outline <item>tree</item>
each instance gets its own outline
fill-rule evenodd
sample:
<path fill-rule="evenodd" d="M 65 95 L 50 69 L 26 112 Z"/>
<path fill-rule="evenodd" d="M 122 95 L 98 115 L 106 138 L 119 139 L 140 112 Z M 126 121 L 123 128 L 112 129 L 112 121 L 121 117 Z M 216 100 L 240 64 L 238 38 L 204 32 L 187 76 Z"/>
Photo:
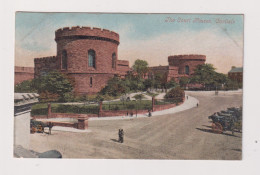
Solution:
<path fill-rule="evenodd" d="M 34 85 L 38 91 L 39 94 L 44 94 L 42 93 L 51 94 L 57 94 L 59 98 L 61 101 L 65 99 L 64 98 L 65 94 L 71 92 L 73 89 L 72 83 L 69 80 L 65 75 L 59 72 L 55 71 L 51 72 L 50 72 L 46 75 L 40 77 L 34 80 Z"/>
<path fill-rule="evenodd" d="M 166 89 L 172 88 L 177 86 L 177 84 L 174 80 L 173 78 L 172 80 L 166 83 Z"/>
<path fill-rule="evenodd" d="M 204 85 L 206 89 L 214 89 L 221 86 L 221 85 L 226 83 L 227 81 L 227 76 L 224 74 L 216 72 L 215 69 L 212 64 L 205 64 L 201 65 L 198 65 L 194 71 L 194 73 L 191 78 L 191 83 L 197 83 L 202 84 Z"/>
<path fill-rule="evenodd" d="M 150 88 L 151 89 L 154 85 L 154 80 L 152 79 L 145 79 L 144 83 L 144 87 L 146 91 L 147 90 Z"/>
<path fill-rule="evenodd" d="M 191 80 L 187 77 L 181 77 L 179 83 L 181 87 L 186 87 L 186 86 L 190 81 Z"/>
<path fill-rule="evenodd" d="M 144 97 L 144 95 L 142 94 L 137 94 L 133 97 L 137 100 L 140 100 L 141 103 L 141 101 Z"/>
<path fill-rule="evenodd" d="M 167 78 L 167 74 L 159 72 L 156 72 L 154 76 L 154 86 L 156 89 L 160 88 L 164 88 L 166 89 Z"/>
<path fill-rule="evenodd" d="M 147 61 L 143 60 L 137 59 L 132 67 L 135 72 L 137 73 L 139 78 L 144 78 L 144 76 L 148 71 L 148 65 Z"/>
<path fill-rule="evenodd" d="M 129 87 L 131 86 L 129 81 L 122 80 L 122 79 L 116 76 L 112 78 L 108 81 L 108 82 L 106 86 L 100 91 L 100 94 L 104 95 L 107 94 L 110 96 L 114 96 L 115 97 L 119 95 L 124 94 L 130 91 Z"/>
<path fill-rule="evenodd" d="M 35 80 L 25 80 L 27 81 L 23 81 L 22 83 L 16 85 L 15 88 L 15 92 L 20 93 L 34 93 L 38 91 L 35 89 L 33 81 Z"/>

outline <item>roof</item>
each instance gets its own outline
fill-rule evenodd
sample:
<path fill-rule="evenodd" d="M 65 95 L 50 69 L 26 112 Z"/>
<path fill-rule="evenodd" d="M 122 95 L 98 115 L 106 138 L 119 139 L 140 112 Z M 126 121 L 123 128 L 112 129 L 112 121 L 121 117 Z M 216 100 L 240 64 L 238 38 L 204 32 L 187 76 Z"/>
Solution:
<path fill-rule="evenodd" d="M 234 67 L 236 68 L 232 68 L 229 72 L 229 73 L 236 72 L 243 72 L 243 67 Z"/>

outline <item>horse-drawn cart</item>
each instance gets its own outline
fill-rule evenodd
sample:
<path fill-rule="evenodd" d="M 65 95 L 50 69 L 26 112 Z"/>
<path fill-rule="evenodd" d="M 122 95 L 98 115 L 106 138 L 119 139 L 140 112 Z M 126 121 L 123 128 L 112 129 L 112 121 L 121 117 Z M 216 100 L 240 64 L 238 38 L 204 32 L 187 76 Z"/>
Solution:
<path fill-rule="evenodd" d="M 233 135 L 235 130 L 237 130 L 239 133 L 242 129 L 242 108 L 238 108 L 232 107 L 234 108 L 229 108 L 225 111 L 217 112 L 207 118 L 212 119 L 212 131 L 215 133 L 223 133 L 223 131 L 231 131 Z"/>
<path fill-rule="evenodd" d="M 49 131 L 50 133 L 52 126 L 53 128 L 53 124 L 50 122 L 44 122 L 31 119 L 30 122 L 30 132 L 32 133 L 39 132 L 37 133 L 42 133 L 44 132 L 44 128 L 47 127 L 49 128 Z"/>

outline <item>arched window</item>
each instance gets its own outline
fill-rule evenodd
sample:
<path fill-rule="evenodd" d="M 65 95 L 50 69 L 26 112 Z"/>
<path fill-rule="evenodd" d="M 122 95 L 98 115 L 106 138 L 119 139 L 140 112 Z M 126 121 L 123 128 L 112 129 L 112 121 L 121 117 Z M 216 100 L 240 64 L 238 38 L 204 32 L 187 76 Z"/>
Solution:
<path fill-rule="evenodd" d="M 189 75 L 189 66 L 187 64 L 185 67 L 185 74 Z"/>
<path fill-rule="evenodd" d="M 117 67 L 115 66 L 116 62 L 116 54 L 114 52 L 112 55 L 112 68 L 113 68 Z"/>
<path fill-rule="evenodd" d="M 90 78 L 90 86 L 91 88 L 93 84 L 93 80 L 91 76 Z"/>
<path fill-rule="evenodd" d="M 88 53 L 88 66 L 91 67 L 96 68 L 95 62 L 96 64 L 95 56 L 96 58 L 95 53 L 95 51 L 93 50 L 89 50 Z"/>
<path fill-rule="evenodd" d="M 62 52 L 62 69 L 68 70 L 67 69 L 67 52 L 68 51 L 64 50 Z"/>

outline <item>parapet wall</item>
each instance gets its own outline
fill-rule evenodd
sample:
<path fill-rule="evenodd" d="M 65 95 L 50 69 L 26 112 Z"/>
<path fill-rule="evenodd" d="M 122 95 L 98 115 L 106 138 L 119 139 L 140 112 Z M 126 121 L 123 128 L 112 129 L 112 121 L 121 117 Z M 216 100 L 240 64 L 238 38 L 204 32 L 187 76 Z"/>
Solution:
<path fill-rule="evenodd" d="M 22 83 L 24 81 L 28 80 L 32 80 L 34 77 L 34 68 L 32 67 L 21 67 L 15 66 L 15 85 Z"/>
<path fill-rule="evenodd" d="M 117 65 L 125 66 L 129 66 L 129 61 L 127 60 L 117 60 Z"/>
<path fill-rule="evenodd" d="M 113 40 L 119 44 L 119 34 L 116 33 L 112 31 L 106 29 L 86 27 L 74 26 L 76 27 L 67 27 L 61 28 L 57 30 L 56 29 L 55 35 L 55 39 L 56 41 L 63 38 L 68 38 L 72 36 L 85 36 L 105 38 L 112 40 Z"/>
<path fill-rule="evenodd" d="M 15 66 L 15 73 L 19 72 L 30 73 L 34 73 L 34 68 L 32 67 L 23 67 Z"/>
<path fill-rule="evenodd" d="M 170 56 L 168 57 L 168 61 L 180 59 L 183 60 L 206 60 L 206 55 L 201 55 L 192 54 L 188 55 L 178 55 Z"/>

